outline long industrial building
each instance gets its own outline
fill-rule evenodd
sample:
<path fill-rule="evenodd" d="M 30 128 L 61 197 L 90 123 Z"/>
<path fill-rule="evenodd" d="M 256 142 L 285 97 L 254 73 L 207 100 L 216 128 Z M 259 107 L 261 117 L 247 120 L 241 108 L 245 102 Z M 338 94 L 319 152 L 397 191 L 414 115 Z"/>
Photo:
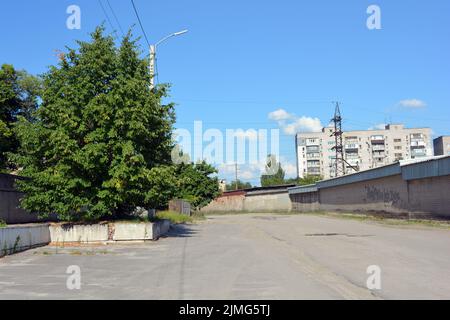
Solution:
<path fill-rule="evenodd" d="M 343 147 L 345 163 L 345 174 L 355 173 L 357 171 L 363 171 L 391 164 L 401 160 L 424 158 L 433 156 L 433 146 L 431 128 L 406 128 L 401 124 L 390 124 L 379 130 L 349 131 L 343 132 Z M 297 172 L 299 179 L 308 176 L 320 176 L 325 179 L 337 177 L 333 163 L 336 157 L 335 148 L 336 144 L 334 135 L 334 127 L 324 127 L 321 132 L 307 133 L 297 133 L 296 138 L 297 166 Z"/>

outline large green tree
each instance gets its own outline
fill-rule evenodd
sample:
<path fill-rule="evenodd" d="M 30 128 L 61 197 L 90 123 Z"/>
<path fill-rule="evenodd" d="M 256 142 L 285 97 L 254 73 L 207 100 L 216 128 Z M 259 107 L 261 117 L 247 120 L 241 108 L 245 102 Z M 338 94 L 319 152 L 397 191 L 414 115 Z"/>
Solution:
<path fill-rule="evenodd" d="M 7 159 L 8 153 L 12 152 L 16 152 L 19 144 L 13 130 L 14 125 L 21 116 L 32 122 L 33 115 L 38 106 L 38 97 L 40 92 L 41 86 L 39 78 L 30 75 L 24 71 L 18 71 L 11 65 L 3 64 L 0 69 L 0 171 L 2 171 L 15 168 L 11 164 Z"/>
<path fill-rule="evenodd" d="M 154 167 L 171 164 L 170 154 L 173 144 L 171 134 L 175 116 L 172 104 L 163 104 L 162 100 L 166 95 L 166 87 L 162 86 L 150 91 L 147 60 L 139 58 L 141 53 L 132 36 L 129 32 L 117 48 L 111 36 L 104 35 L 104 27 L 98 27 L 92 34 L 92 39 L 88 42 L 79 41 L 77 49 L 69 49 L 57 66 L 52 66 L 44 76 L 44 87 L 41 105 L 37 112 L 37 121 L 31 122 L 22 117 L 16 127 L 21 146 L 14 159 L 23 169 L 22 174 L 32 179 L 20 182 L 19 187 L 26 194 L 21 203 L 22 207 L 45 216 L 55 212 L 62 220 L 94 220 L 119 213 L 131 212 L 136 206 L 149 206 L 155 201 L 154 186 L 158 184 L 158 173 Z"/>

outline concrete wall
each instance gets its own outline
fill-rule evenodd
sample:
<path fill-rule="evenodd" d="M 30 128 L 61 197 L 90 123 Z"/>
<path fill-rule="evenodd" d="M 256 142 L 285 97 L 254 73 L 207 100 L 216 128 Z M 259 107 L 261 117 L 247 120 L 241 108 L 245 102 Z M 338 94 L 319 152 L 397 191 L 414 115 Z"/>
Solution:
<path fill-rule="evenodd" d="M 117 241 L 133 241 L 152 240 L 156 240 L 160 237 L 168 232 L 170 227 L 170 220 L 163 220 L 153 223 L 131 223 L 127 222 L 119 223 L 114 223 L 114 231 L 112 236 L 112 240 Z"/>
<path fill-rule="evenodd" d="M 257 191 L 247 192 L 236 192 L 228 193 L 214 200 L 206 207 L 201 209 L 201 212 L 208 213 L 244 212 L 252 212 L 256 213 L 265 212 L 291 211 L 291 203 L 287 189 L 284 191 L 267 191 L 261 192 Z"/>
<path fill-rule="evenodd" d="M 5 174 L 0 174 L 0 219 L 4 221 L 9 224 L 28 223 L 38 222 L 39 220 L 36 214 L 31 214 L 22 209 L 19 208 L 19 201 L 23 194 L 17 191 L 14 187 L 15 181 L 20 178 L 16 176 Z"/>
<path fill-rule="evenodd" d="M 319 204 L 319 193 L 317 192 L 307 192 L 309 193 L 299 194 L 294 194 L 290 195 L 291 204 L 292 208 L 291 210 L 295 212 L 310 212 L 317 211 L 320 209 Z"/>
<path fill-rule="evenodd" d="M 50 224 L 46 223 L 9 226 L 0 229 L 0 257 L 29 249 L 34 247 L 47 245 L 50 243 L 56 244 L 73 243 L 102 243 L 110 241 L 156 240 L 168 232 L 170 228 L 170 220 L 162 220 L 152 223 L 109 223 L 86 225 Z"/>
<path fill-rule="evenodd" d="M 396 175 L 377 179 L 371 180 L 327 188 L 320 189 L 319 194 L 320 202 L 319 209 L 326 211 L 334 211 L 338 210 L 347 211 L 382 211 L 399 214 L 404 214 L 408 212 L 408 189 L 407 182 L 402 179 L 401 175 Z"/>
<path fill-rule="evenodd" d="M 53 224 L 49 226 L 50 232 L 51 242 L 56 243 L 65 243 L 76 242 L 80 243 L 99 242 L 104 242 L 108 241 L 109 237 L 109 231 L 108 224 L 103 224 L 82 225 L 62 224 Z"/>
<path fill-rule="evenodd" d="M 11 226 L 3 228 L 0 228 L 0 257 L 9 254 L 29 249 L 38 246 L 47 245 L 50 241 L 50 233 L 48 224 L 34 224 L 36 225 L 31 225 Z"/>
<path fill-rule="evenodd" d="M 169 231 L 170 225 L 170 220 L 162 220 L 153 223 L 129 222 L 119 222 L 85 225 L 53 224 L 49 226 L 50 234 L 51 243 L 103 243 L 111 241 L 137 241 L 156 240 Z"/>
<path fill-rule="evenodd" d="M 222 212 L 240 212 L 244 211 L 244 207 L 245 193 L 241 192 L 242 193 L 238 193 L 226 196 L 221 196 L 214 200 L 207 206 L 201 209 L 201 212 L 207 213 Z"/>
<path fill-rule="evenodd" d="M 288 192 L 286 191 L 278 193 L 258 194 L 249 194 L 245 197 L 244 202 L 243 208 L 245 212 L 252 212 L 256 213 L 261 212 L 266 212 L 291 211 L 291 203 Z"/>
<path fill-rule="evenodd" d="M 442 176 L 438 177 L 435 177 L 413 180 L 408 181 L 409 210 L 417 215 L 430 215 L 440 217 L 450 218 L 450 176 Z"/>
<path fill-rule="evenodd" d="M 334 179 L 322 181 L 313 186 L 289 188 L 294 211 L 304 212 L 313 210 L 334 211 L 368 211 L 383 212 L 415 218 L 450 218 L 450 157 L 439 157 L 415 162 L 406 162 L 402 165 L 397 164 Z M 319 202 L 315 203 L 307 196 L 316 197 Z"/>

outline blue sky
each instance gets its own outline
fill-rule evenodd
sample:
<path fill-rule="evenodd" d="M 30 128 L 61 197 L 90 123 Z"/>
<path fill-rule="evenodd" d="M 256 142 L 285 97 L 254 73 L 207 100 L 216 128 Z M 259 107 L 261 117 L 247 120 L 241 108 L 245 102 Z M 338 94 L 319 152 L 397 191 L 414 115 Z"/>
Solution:
<path fill-rule="evenodd" d="M 177 127 L 192 130 L 194 120 L 203 121 L 204 129 L 250 129 L 279 128 L 279 124 L 269 118 L 269 113 L 282 109 L 291 117 L 285 124 L 291 124 L 290 130 L 309 130 L 319 122 L 326 126 L 333 113 L 332 101 L 341 101 L 345 130 L 364 129 L 388 122 L 404 123 L 408 127 L 431 127 L 436 136 L 450 134 L 450 19 L 450 0 L 417 1 L 313 0 L 309 1 L 289 0 L 272 1 L 252 0 L 241 1 L 173 0 L 157 1 L 135 0 L 150 42 L 155 42 L 167 34 L 187 28 L 189 33 L 166 42 L 158 51 L 159 82 L 172 82 L 171 100 L 177 103 Z M 55 50 L 64 50 L 65 45 L 74 46 L 75 39 L 86 39 L 95 26 L 104 21 L 108 31 L 113 32 L 97 0 L 46 0 L 34 1 L 2 1 L 0 8 L 0 63 L 9 63 L 35 74 L 44 73 L 48 66 L 56 63 Z M 130 0 L 109 0 L 123 29 L 127 30 L 133 23 L 136 36 L 141 34 Z M 281 127 L 280 152 L 284 166 L 291 175 L 295 173 L 295 157 L 294 136 Z M 376 3 L 381 9 L 382 30 L 370 30 L 366 27 L 367 7 Z M 66 8 L 73 3 L 81 8 L 81 30 L 66 29 Z M 240 173 L 244 179 L 257 184 L 259 174 L 243 166 Z M 120 30 L 105 0 L 101 0 L 118 34 Z M 231 179 L 232 169 L 221 171 L 221 176 Z M 146 50 L 145 40 L 140 42 Z"/>

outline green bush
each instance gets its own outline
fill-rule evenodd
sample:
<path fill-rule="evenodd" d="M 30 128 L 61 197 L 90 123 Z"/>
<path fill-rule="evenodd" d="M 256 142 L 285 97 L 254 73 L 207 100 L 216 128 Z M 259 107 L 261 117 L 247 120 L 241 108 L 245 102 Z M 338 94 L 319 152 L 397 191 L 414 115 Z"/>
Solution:
<path fill-rule="evenodd" d="M 7 225 L 5 221 L 0 219 L 0 228 L 8 226 Z"/>

